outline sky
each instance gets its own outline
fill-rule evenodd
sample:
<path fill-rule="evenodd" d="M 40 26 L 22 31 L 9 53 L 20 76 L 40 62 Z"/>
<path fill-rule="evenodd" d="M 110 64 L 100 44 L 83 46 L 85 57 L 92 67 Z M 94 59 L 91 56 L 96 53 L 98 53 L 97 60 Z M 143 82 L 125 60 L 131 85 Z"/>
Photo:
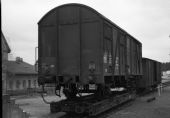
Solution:
<path fill-rule="evenodd" d="M 170 0 L 1 0 L 1 14 L 2 31 L 7 40 L 8 43 L 12 51 L 9 56 L 9 60 L 14 60 L 18 56 L 22 58 L 26 62 L 33 64 L 35 63 L 35 49 L 38 45 L 38 27 L 37 23 L 44 15 L 52 9 L 60 5 L 68 3 L 81 3 L 93 8 L 116 24 L 136 38 L 142 43 L 142 49 L 143 53 L 141 54 L 145 57 L 156 60 L 162 62 L 170 62 Z"/>

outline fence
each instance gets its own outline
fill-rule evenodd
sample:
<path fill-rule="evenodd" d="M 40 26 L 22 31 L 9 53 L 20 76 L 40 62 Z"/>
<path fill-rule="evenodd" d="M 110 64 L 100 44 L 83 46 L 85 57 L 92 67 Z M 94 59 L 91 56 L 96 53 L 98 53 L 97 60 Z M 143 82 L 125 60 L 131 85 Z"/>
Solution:
<path fill-rule="evenodd" d="M 29 114 L 25 112 L 20 108 L 18 104 L 15 104 L 15 99 L 11 100 L 9 95 L 5 94 L 7 95 L 3 95 L 3 118 L 28 118 L 31 116 Z"/>

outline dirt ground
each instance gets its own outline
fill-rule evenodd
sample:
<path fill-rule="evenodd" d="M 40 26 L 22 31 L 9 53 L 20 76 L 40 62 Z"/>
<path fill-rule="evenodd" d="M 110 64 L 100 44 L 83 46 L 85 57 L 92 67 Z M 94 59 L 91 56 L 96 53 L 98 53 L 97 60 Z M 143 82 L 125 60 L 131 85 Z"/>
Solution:
<path fill-rule="evenodd" d="M 132 104 L 126 107 L 115 112 L 111 112 L 107 117 L 108 118 L 170 118 L 170 87 L 165 87 L 167 88 L 164 88 L 160 97 L 156 92 L 142 97 L 138 97 Z M 61 113 L 51 114 L 50 111 L 50 106 L 47 104 L 45 104 L 40 96 L 34 96 L 36 97 L 22 98 L 16 97 L 16 103 L 19 104 L 22 109 L 27 112 L 30 113 L 31 117 L 32 118 L 59 118 L 65 114 L 66 113 L 60 112 Z M 46 98 L 50 101 L 54 100 L 57 101 L 63 99 L 64 99 L 64 97 L 60 98 L 58 98 L 54 96 L 50 96 Z M 156 99 L 150 102 L 147 102 L 148 99 L 153 97 L 157 98 Z"/>

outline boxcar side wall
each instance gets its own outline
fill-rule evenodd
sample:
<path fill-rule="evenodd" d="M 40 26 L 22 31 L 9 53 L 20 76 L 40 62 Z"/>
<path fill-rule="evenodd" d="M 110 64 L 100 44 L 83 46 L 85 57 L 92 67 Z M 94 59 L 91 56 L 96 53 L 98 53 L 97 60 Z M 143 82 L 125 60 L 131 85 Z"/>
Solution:
<path fill-rule="evenodd" d="M 114 61 L 113 61 L 115 58 L 115 50 L 115 49 L 117 49 L 112 46 L 116 46 L 117 36 L 116 31 L 118 30 L 115 30 L 114 35 L 112 29 L 112 25 L 104 21 L 103 24 L 103 65 L 104 63 L 103 70 L 104 76 L 112 76 L 113 74 L 113 69 Z"/>
<path fill-rule="evenodd" d="M 104 66 L 103 67 L 104 79 L 106 83 L 106 84 L 115 83 L 116 86 L 125 86 L 125 85 L 127 78 L 133 78 L 133 80 L 140 79 L 142 78 L 142 47 L 141 43 L 136 40 L 125 32 L 119 29 L 114 25 L 109 22 L 105 21 L 105 19 L 102 20 L 104 20 L 103 25 L 103 62 Z"/>

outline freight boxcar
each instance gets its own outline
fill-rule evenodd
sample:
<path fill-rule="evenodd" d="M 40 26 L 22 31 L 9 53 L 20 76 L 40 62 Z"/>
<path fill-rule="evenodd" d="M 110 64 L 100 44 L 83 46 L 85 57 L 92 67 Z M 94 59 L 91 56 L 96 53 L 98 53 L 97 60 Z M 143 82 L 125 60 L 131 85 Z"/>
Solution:
<path fill-rule="evenodd" d="M 158 85 L 159 84 L 161 83 L 161 63 L 157 61 L 150 59 L 146 58 L 142 58 L 142 65 L 143 71 L 143 75 L 142 79 L 141 79 L 137 82 L 138 86 L 138 89 L 141 90 L 150 90 L 156 88 Z"/>
<path fill-rule="evenodd" d="M 38 26 L 38 81 L 39 85 L 44 85 L 50 83 L 55 83 L 56 87 L 56 90 L 60 90 L 61 86 L 63 86 L 66 97 L 70 98 L 74 97 L 78 93 L 83 93 L 87 92 L 98 93 L 102 94 L 109 93 L 110 88 L 120 87 L 129 88 L 134 88 L 135 84 L 134 83 L 136 79 L 141 79 L 142 75 L 142 44 L 131 35 L 111 21 L 93 9 L 87 6 L 79 4 L 66 4 L 61 6 L 57 7 L 50 11 L 39 21 Z"/>

